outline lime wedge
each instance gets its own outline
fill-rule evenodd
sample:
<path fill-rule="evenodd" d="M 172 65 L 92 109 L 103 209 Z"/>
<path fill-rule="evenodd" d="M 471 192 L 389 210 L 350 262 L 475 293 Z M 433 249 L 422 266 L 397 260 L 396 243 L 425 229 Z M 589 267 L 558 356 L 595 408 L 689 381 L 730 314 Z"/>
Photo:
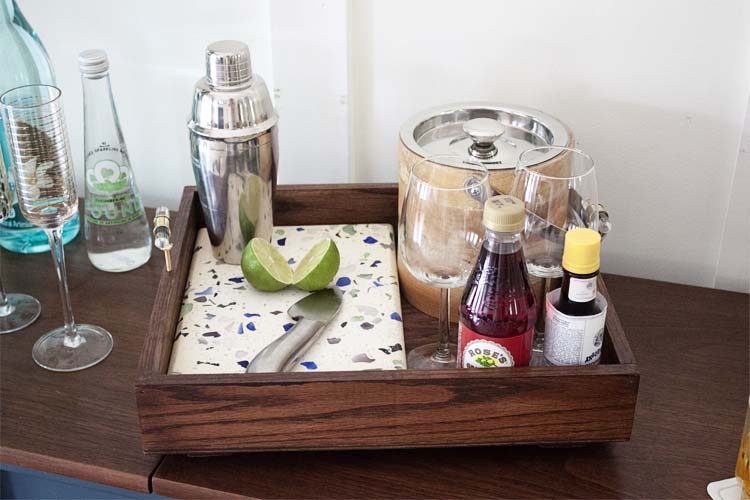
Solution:
<path fill-rule="evenodd" d="M 261 238 L 253 238 L 244 249 L 241 261 L 242 272 L 248 282 L 257 289 L 263 291 L 277 291 L 282 289 L 292 282 L 293 273 L 285 258 L 267 241 Z"/>
<path fill-rule="evenodd" d="M 308 291 L 313 291 L 325 288 L 337 273 L 340 265 L 340 255 L 337 246 L 332 240 L 326 239 L 314 245 L 307 254 L 299 263 L 294 271 L 292 283 L 298 288 Z"/>

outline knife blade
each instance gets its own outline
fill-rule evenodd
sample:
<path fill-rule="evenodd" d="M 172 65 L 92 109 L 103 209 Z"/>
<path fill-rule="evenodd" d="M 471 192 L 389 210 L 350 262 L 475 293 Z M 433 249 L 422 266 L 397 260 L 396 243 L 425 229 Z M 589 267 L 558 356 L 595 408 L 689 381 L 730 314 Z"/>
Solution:
<path fill-rule="evenodd" d="M 291 306 L 287 312 L 297 323 L 291 329 L 260 351 L 248 365 L 246 373 L 256 373 L 290 371 L 299 359 L 318 338 L 321 333 L 339 311 L 343 299 L 340 291 L 327 288 L 308 295 Z"/>

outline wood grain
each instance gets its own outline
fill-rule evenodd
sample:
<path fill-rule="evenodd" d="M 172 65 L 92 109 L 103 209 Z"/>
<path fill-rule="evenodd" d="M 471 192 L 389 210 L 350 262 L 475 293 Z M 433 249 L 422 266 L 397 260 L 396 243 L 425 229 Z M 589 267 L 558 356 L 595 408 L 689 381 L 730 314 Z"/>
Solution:
<path fill-rule="evenodd" d="M 638 373 L 612 303 L 609 308 L 602 366 L 541 368 L 523 367 L 510 370 L 469 370 L 455 369 L 431 371 L 401 370 L 383 371 L 202 375 L 165 375 L 196 233 L 198 202 L 194 190 L 186 189 L 182 204 L 183 222 L 179 223 L 173 251 L 180 256 L 175 272 L 163 275 L 142 357 L 136 393 L 145 453 L 204 453 L 277 450 L 388 448 L 535 443 L 576 443 L 627 440 L 630 434 L 638 387 Z M 300 225 L 313 223 L 388 222 L 396 217 L 396 185 L 344 186 L 292 186 L 277 189 L 275 218 L 282 224 Z M 406 349 L 432 340 L 436 327 L 435 320 L 405 303 L 402 310 Z"/>
<path fill-rule="evenodd" d="M 605 336 L 605 340 L 602 350 L 602 363 L 607 363 L 611 359 L 616 359 L 623 364 L 635 364 L 635 359 L 628 342 L 625 336 L 623 328 L 618 315 L 615 311 L 616 307 L 609 292 L 602 276 L 600 275 L 597 280 L 597 289 L 608 301 L 608 313 L 605 320 L 606 331 L 610 334 Z"/>
<path fill-rule="evenodd" d="M 2 272 L 8 292 L 23 292 L 35 296 L 43 306 L 41 316 L 34 324 L 19 332 L 0 336 L 0 461 L 11 464 L 139 491 L 148 491 L 149 477 L 159 460 L 159 456 L 144 456 L 141 451 L 133 386 L 143 339 L 148 328 L 148 314 L 154 301 L 158 280 L 164 260 L 155 253 L 146 265 L 131 272 L 116 274 L 99 271 L 89 264 L 81 229 L 81 235 L 65 247 L 70 293 L 76 321 L 103 326 L 113 334 L 114 346 L 111 355 L 101 363 L 89 369 L 72 373 L 54 373 L 38 367 L 31 358 L 32 345 L 40 336 L 63 323 L 57 280 L 50 254 L 22 255 L 2 251 Z M 154 211 L 148 211 L 149 221 Z"/>
<path fill-rule="evenodd" d="M 220 498 L 230 495 L 259 498 L 706 498 L 706 483 L 732 476 L 748 394 L 748 367 L 749 295 L 608 275 L 605 280 L 638 361 L 642 379 L 631 442 L 567 448 L 545 448 L 525 446 L 448 449 L 274 453 L 259 453 L 217 457 L 166 456 L 153 477 L 155 493 L 184 498 Z"/>
<path fill-rule="evenodd" d="M 278 186 L 274 200 L 274 224 L 279 225 L 351 224 L 370 223 L 387 223 L 397 227 L 396 205 L 398 193 L 394 184 L 339 184 L 337 185 L 310 185 Z"/>
<path fill-rule="evenodd" d="M 385 447 L 464 446 L 468 443 L 478 444 L 581 442 L 623 440 L 629 438 L 638 378 L 626 373 L 563 374 L 563 370 L 528 369 L 508 376 L 465 376 L 461 373 L 395 373 L 376 378 L 365 372 L 359 379 L 343 374 L 333 377 L 288 377 L 286 381 L 254 380 L 243 374 L 214 377 L 196 376 L 182 377 L 175 383 L 160 383 L 138 395 L 145 451 L 170 453 L 181 451 L 212 453 L 249 450 L 378 448 Z M 621 369 L 612 365 L 602 368 Z"/>
<path fill-rule="evenodd" d="M 173 272 L 162 271 L 156 295 L 151 312 L 149 328 L 164 331 L 175 331 L 182 302 L 182 295 L 190 268 L 194 245 L 176 245 L 170 252 L 173 263 Z M 195 241 L 197 230 L 203 223 L 197 199 L 197 193 L 194 187 L 185 187 L 178 214 L 171 216 L 172 242 L 185 241 Z M 166 373 L 171 355 L 172 337 L 147 335 L 144 341 L 143 354 L 140 359 L 139 370 L 140 374 Z"/>

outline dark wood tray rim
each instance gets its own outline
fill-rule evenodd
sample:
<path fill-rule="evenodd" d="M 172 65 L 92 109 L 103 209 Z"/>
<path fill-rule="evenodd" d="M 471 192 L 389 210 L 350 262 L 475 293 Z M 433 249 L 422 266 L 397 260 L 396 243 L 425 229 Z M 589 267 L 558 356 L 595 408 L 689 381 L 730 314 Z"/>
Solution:
<path fill-rule="evenodd" d="M 567 367 L 518 367 L 496 370 L 469 370 L 465 369 L 311 372 L 252 374 L 167 374 L 174 335 L 191 262 L 196 232 L 203 224 L 196 188 L 188 185 L 184 191 L 178 217 L 173 218 L 173 272 L 162 274 L 139 364 L 136 392 L 145 452 L 205 454 L 271 450 L 407 448 L 509 444 L 555 444 L 629 440 L 639 384 L 638 368 L 602 278 L 598 284 L 609 302 L 603 356 L 611 361 L 607 364 Z M 390 223 L 396 229 L 397 184 L 345 184 L 329 185 L 278 186 L 274 218 L 276 225 L 364 223 Z M 460 412 L 477 404 L 464 399 L 477 390 L 493 401 L 489 418 L 497 427 L 480 436 L 462 433 Z M 255 414 L 246 404 L 263 404 L 267 399 L 284 405 L 284 419 L 270 421 Z M 414 427 L 416 421 L 424 420 L 432 422 L 447 421 L 456 435 L 425 436 L 423 426 Z M 455 395 L 457 406 L 450 417 L 420 400 L 439 401 L 447 392 Z M 378 397 L 388 398 L 388 388 L 392 388 L 411 401 L 403 408 L 398 399 L 385 405 L 372 406 Z M 315 393 L 317 414 L 300 418 L 298 404 Z M 352 398 L 364 398 L 361 403 L 377 412 L 363 420 Z M 314 422 L 314 437 L 303 442 L 287 437 L 311 429 L 306 422 Z M 350 435 L 335 427 L 337 419 L 362 430 Z M 533 427 L 526 425 L 518 436 L 514 431 L 518 419 L 533 418 Z M 361 203 L 344 202 L 337 196 L 343 193 L 356 195 Z M 389 419 L 398 434 L 383 433 L 383 419 Z M 568 390 L 582 400 L 560 400 L 560 395 Z M 318 199 L 331 200 L 326 208 L 316 209 Z M 505 397 L 523 407 L 504 407 Z M 407 317 L 404 313 L 405 340 L 409 349 Z M 526 400 L 527 391 L 542 391 Z M 221 423 L 229 426 L 225 432 L 215 426 Z M 424 397 L 411 398 L 417 388 Z M 391 215 L 373 219 L 372 213 Z M 192 413 L 199 420 L 185 419 Z M 530 403 L 534 409 L 523 410 Z M 337 415 L 332 421 L 327 415 Z"/>
<path fill-rule="evenodd" d="M 367 371 L 307 372 L 257 374 L 190 374 L 170 375 L 166 374 L 171 348 L 166 349 L 153 333 L 163 327 L 165 323 L 173 324 L 173 332 L 178 318 L 165 318 L 158 313 L 166 307 L 178 314 L 180 307 L 172 307 L 169 291 L 176 287 L 183 291 L 193 250 L 194 232 L 189 245 L 182 244 L 191 226 L 203 227 L 201 214 L 191 210 L 192 197 L 198 195 L 195 186 L 186 186 L 178 213 L 189 213 L 189 217 L 178 217 L 174 222 L 172 234 L 176 251 L 172 255 L 174 271 L 162 275 L 151 319 L 151 329 L 146 339 L 140 363 L 137 385 L 164 384 L 182 385 L 201 384 L 255 384 L 260 385 L 286 383 L 337 381 L 410 380 L 454 378 L 454 377 L 473 378 L 548 377 L 613 375 L 622 374 L 639 374 L 633 354 L 624 336 L 612 336 L 610 332 L 623 332 L 622 327 L 601 276 L 598 285 L 609 302 L 606 323 L 606 329 L 610 336 L 619 363 L 569 367 L 516 367 L 506 370 L 467 370 L 463 369 Z M 278 186 L 279 191 L 299 191 L 318 192 L 322 190 L 341 191 L 358 190 L 391 191 L 396 189 L 396 184 L 341 184 L 337 185 L 308 185 Z M 147 355 L 151 352 L 162 353 L 161 357 Z M 373 223 L 394 221 L 366 221 Z M 182 266 L 183 261 L 189 264 Z"/>

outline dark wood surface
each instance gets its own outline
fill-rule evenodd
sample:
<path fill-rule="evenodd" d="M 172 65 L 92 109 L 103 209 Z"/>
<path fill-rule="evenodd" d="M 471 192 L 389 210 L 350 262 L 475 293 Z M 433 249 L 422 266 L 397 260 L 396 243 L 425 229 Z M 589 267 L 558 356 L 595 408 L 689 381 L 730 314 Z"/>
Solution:
<path fill-rule="evenodd" d="M 263 498 L 468 497 L 695 498 L 705 498 L 705 484 L 732 475 L 748 393 L 748 295 L 607 275 L 607 283 L 642 374 L 631 442 L 559 449 L 528 446 L 455 449 L 270 453 L 198 458 L 175 456 L 166 458 L 153 474 L 154 492 L 164 495 L 199 498 L 241 495 Z M 95 270 L 88 262 L 81 239 L 66 246 L 73 303 L 78 319 L 110 328 L 116 341 L 112 356 L 98 366 L 75 374 L 56 374 L 39 369 L 30 358 L 31 346 L 42 333 L 63 322 L 50 255 L 23 256 L 2 252 L 3 273 L 8 290 L 29 292 L 39 298 L 44 309 L 38 322 L 22 332 L 0 336 L 0 461 L 140 491 L 144 491 L 159 459 L 141 453 L 133 389 L 137 365 L 163 260 L 156 252 L 147 266 L 117 277 Z"/>
<path fill-rule="evenodd" d="M 170 223 L 172 247 L 170 254 L 172 261 L 172 272 L 162 272 L 153 306 L 149 312 L 150 321 L 146 332 L 155 331 L 169 332 L 168 336 L 146 335 L 139 363 L 138 376 L 142 377 L 157 373 L 166 373 L 171 353 L 173 336 L 176 328 L 186 282 L 190 268 L 194 245 L 182 245 L 185 240 L 195 241 L 198 220 L 202 221 L 197 204 L 197 194 L 194 187 L 185 187 L 178 213 L 172 215 Z"/>
<path fill-rule="evenodd" d="M 166 375 L 170 354 L 199 225 L 203 225 L 196 188 L 185 188 L 179 216 L 174 223 L 174 272 L 163 274 L 144 346 L 136 389 L 144 451 L 151 453 L 208 454 L 249 451 L 375 449 L 382 448 L 456 447 L 508 444 L 559 444 L 624 441 L 630 437 L 638 387 L 639 375 L 612 300 L 608 308 L 603 361 L 601 365 L 565 367 L 520 367 L 513 370 L 411 370 L 297 373 Z M 332 185 L 326 186 L 283 186 L 276 190 L 274 218 L 279 225 L 342 224 L 352 222 L 396 222 L 396 185 Z M 438 321 L 411 307 L 401 308 L 406 350 L 433 340 Z M 608 293 L 600 279 L 602 293 Z"/>
<path fill-rule="evenodd" d="M 514 370 L 443 370 L 432 372 L 414 371 L 277 374 L 182 375 L 153 378 L 150 385 L 139 383 L 137 394 L 146 451 L 165 453 L 186 452 L 193 454 L 245 450 L 281 450 L 465 446 L 472 444 L 584 442 L 626 440 L 630 435 L 638 381 L 634 366 L 601 365 L 594 367 L 521 368 Z M 406 329 L 417 317 L 419 338 L 431 337 L 437 327 L 435 320 L 408 306 L 402 310 Z"/>
<path fill-rule="evenodd" d="M 56 373 L 42 369 L 33 362 L 31 352 L 34 342 L 44 333 L 64 323 L 55 272 L 50 254 L 22 255 L 2 251 L 0 264 L 7 291 L 28 293 L 37 298 L 42 306 L 41 316 L 34 324 L 19 332 L 0 336 L 0 461 L 11 464 L 140 491 L 149 491 L 149 478 L 161 457 L 142 455 L 133 386 L 142 345 L 164 260 L 156 250 L 146 265 L 127 273 L 115 274 L 99 271 L 90 264 L 86 252 L 82 233 L 65 247 L 70 292 L 76 322 L 97 324 L 110 331 L 114 339 L 114 347 L 110 356 L 97 366 L 76 373 Z M 149 221 L 154 211 L 148 211 Z"/>
<path fill-rule="evenodd" d="M 630 442 L 569 448 L 543 448 L 532 446 L 420 450 L 310 452 L 245 454 L 220 457 L 166 456 L 153 477 L 154 491 L 162 495 L 201 498 L 236 495 L 263 498 L 419 498 L 486 497 L 525 498 L 538 497 L 619 498 L 706 498 L 705 487 L 711 481 L 732 477 L 748 395 L 748 295 L 616 276 L 605 276 L 642 374 L 633 433 Z"/>

